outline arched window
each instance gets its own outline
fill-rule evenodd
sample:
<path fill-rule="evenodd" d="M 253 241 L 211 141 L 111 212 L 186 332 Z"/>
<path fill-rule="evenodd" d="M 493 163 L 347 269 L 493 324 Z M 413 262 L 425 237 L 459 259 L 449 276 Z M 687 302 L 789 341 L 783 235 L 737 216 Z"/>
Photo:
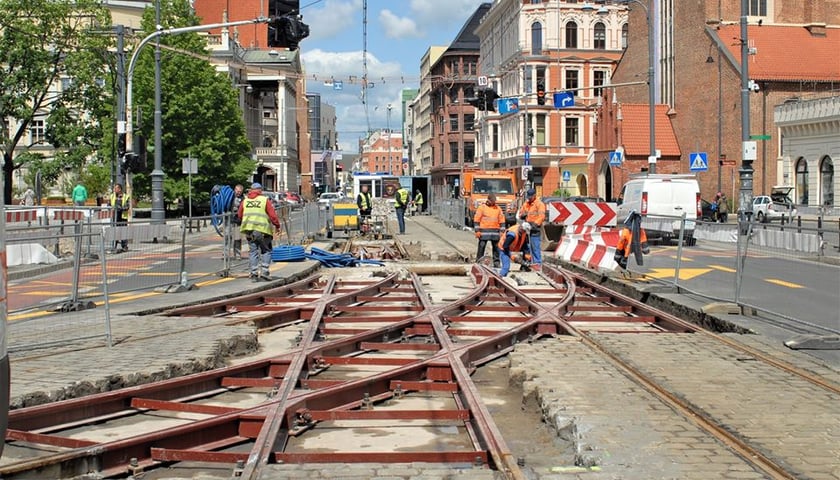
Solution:
<path fill-rule="evenodd" d="M 565 44 L 566 48 L 577 48 L 578 44 L 577 40 L 578 36 L 578 28 L 576 22 L 567 22 L 565 29 Z"/>
<path fill-rule="evenodd" d="M 606 29 L 604 23 L 599 22 L 594 25 L 594 34 L 593 45 L 594 49 L 606 49 Z"/>
<path fill-rule="evenodd" d="M 532 36 L 531 41 L 532 46 L 531 55 L 538 55 L 542 53 L 542 25 L 538 22 L 536 22 L 531 25 L 532 32 Z"/>
<path fill-rule="evenodd" d="M 621 36 L 621 47 L 622 49 L 626 49 L 628 45 L 628 39 L 629 25 L 625 23 L 622 27 Z"/>
<path fill-rule="evenodd" d="M 821 160 L 819 171 L 820 171 L 820 197 L 822 206 L 833 207 L 834 205 L 834 177 L 833 179 L 834 172 L 833 163 L 831 157 L 827 156 Z"/>
<path fill-rule="evenodd" d="M 808 205 L 809 198 L 808 191 L 808 168 L 806 158 L 799 158 L 796 163 L 796 184 L 795 186 L 798 198 L 796 203 L 802 205 Z"/>

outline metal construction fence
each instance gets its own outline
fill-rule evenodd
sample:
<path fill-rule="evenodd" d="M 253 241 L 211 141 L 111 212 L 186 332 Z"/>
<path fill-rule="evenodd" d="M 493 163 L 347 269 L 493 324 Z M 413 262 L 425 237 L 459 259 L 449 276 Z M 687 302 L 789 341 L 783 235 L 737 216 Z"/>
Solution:
<path fill-rule="evenodd" d="M 55 337 L 61 338 L 60 344 L 72 345 L 83 340 L 100 339 L 106 345 L 111 345 L 111 312 L 114 305 L 148 295 L 186 292 L 206 282 L 247 270 L 247 260 L 233 257 L 233 242 L 240 234 L 237 227 L 231 223 L 232 212 L 214 216 L 173 219 L 161 223 L 148 219 L 133 219 L 125 225 L 113 225 L 108 211 L 96 209 L 43 209 L 12 210 L 12 219 L 6 232 L 6 241 L 9 270 L 9 316 L 8 342 L 10 352 L 32 351 L 56 345 Z M 299 209 L 282 208 L 277 210 L 282 226 L 280 235 L 275 244 L 305 244 L 324 231 L 327 219 L 326 211 L 314 202 Z M 58 221 L 54 215 L 59 210 L 68 212 Z M 247 242 L 243 241 L 243 253 L 247 253 Z"/>

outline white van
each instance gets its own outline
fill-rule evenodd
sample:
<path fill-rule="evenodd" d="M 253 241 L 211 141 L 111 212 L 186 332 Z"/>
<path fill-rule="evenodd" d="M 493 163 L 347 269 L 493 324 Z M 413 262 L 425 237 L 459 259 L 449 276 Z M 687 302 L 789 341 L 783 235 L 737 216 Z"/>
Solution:
<path fill-rule="evenodd" d="M 632 209 L 644 216 L 643 225 L 649 239 L 656 238 L 668 241 L 679 236 L 682 214 L 686 219 L 684 236 L 686 245 L 692 245 L 695 222 L 701 215 L 701 206 L 700 188 L 695 176 L 691 174 L 641 174 L 633 176 L 623 187 L 620 196 L 621 202 L 618 206 L 618 221 L 622 223 Z"/>

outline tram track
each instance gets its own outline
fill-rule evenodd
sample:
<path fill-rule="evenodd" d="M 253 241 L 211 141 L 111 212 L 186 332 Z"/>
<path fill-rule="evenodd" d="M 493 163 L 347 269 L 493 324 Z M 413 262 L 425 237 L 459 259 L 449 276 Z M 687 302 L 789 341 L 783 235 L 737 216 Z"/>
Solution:
<path fill-rule="evenodd" d="M 834 383 L 608 289 L 583 277 L 547 265 L 540 277 L 547 285 L 512 285 L 484 267 L 473 266 L 470 279 L 473 286 L 455 301 L 434 304 L 418 275 L 390 275 L 380 280 L 351 280 L 317 275 L 267 291 L 171 310 L 167 315 L 224 318 L 234 322 L 251 322 L 258 329 L 299 329 L 295 347 L 266 359 L 129 389 L 11 412 L 6 451 L 33 449 L 52 453 L 1 465 L 2 478 L 24 478 L 32 472 L 80 475 L 95 471 L 114 478 L 181 462 L 223 464 L 243 478 L 260 479 L 273 464 L 291 463 L 428 462 L 489 468 L 507 478 L 526 478 L 469 377 L 479 366 L 512 352 L 518 344 L 559 336 L 574 336 L 664 403 L 725 444 L 740 457 L 771 478 L 797 478 L 794 471 L 687 400 L 681 398 L 639 366 L 639 360 L 630 361 L 601 338 L 642 334 L 704 336 L 799 378 L 831 395 L 839 391 Z M 426 441 L 409 442 L 402 447 L 383 444 L 364 432 L 384 421 L 427 429 L 431 425 L 456 431 L 445 448 L 429 449 Z M 128 422 L 133 428 L 123 439 L 100 441 L 94 432 L 109 422 Z M 137 429 L 144 416 L 164 425 Z M 330 443 L 331 433 L 342 431 L 341 441 Z M 368 450 L 357 449 L 365 441 Z"/>

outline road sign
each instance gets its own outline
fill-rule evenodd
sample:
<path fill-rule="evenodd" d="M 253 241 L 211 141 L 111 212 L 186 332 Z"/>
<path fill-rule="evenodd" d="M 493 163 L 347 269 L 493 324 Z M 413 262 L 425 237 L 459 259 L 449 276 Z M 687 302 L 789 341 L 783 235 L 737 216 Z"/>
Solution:
<path fill-rule="evenodd" d="M 333 85 L 333 89 L 338 91 L 343 90 L 343 81 L 334 81 Z"/>
<path fill-rule="evenodd" d="M 530 165 L 530 151 L 527 147 L 524 154 L 524 157 L 525 165 Z"/>
<path fill-rule="evenodd" d="M 571 178 L 571 174 L 569 170 L 564 170 L 562 176 L 562 180 L 565 182 L 569 182 Z"/>
<path fill-rule="evenodd" d="M 519 110 L 519 99 L 514 97 L 510 97 L 508 98 L 500 98 L 498 101 L 498 108 L 499 114 L 517 113 Z"/>
<path fill-rule="evenodd" d="M 529 165 L 524 165 L 523 167 L 522 165 L 521 178 L 523 180 L 528 180 L 528 174 L 531 172 L 533 167 Z"/>
<path fill-rule="evenodd" d="M 689 154 L 690 164 L 690 171 L 694 172 L 699 171 L 707 171 L 708 167 L 707 152 L 694 152 Z"/>
<path fill-rule="evenodd" d="M 721 160 L 720 163 L 721 166 L 734 166 L 736 165 L 736 161 L 734 160 Z"/>
<path fill-rule="evenodd" d="M 621 151 L 609 151 L 609 166 L 615 166 L 620 167 L 623 160 Z"/>
<path fill-rule="evenodd" d="M 488 80 L 487 76 L 478 76 L 477 81 L 478 86 L 480 86 L 484 87 L 488 85 Z"/>
<path fill-rule="evenodd" d="M 198 158 L 186 157 L 182 159 L 182 174 L 198 174 Z"/>
<path fill-rule="evenodd" d="M 565 91 L 563 92 L 555 92 L 553 95 L 553 101 L 555 108 L 563 108 L 574 107 L 575 103 L 574 98 L 574 93 L 571 91 Z"/>
<path fill-rule="evenodd" d="M 771 135 L 767 134 L 764 134 L 760 135 L 750 135 L 750 139 L 753 140 L 769 140 L 771 139 Z"/>

